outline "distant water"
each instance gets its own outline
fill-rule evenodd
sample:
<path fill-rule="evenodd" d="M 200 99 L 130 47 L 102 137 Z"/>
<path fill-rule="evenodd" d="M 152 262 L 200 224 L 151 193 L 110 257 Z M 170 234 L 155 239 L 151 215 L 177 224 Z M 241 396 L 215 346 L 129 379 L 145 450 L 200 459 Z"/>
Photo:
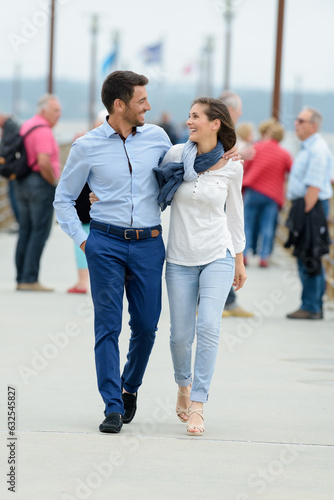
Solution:
<path fill-rule="evenodd" d="M 88 129 L 88 124 L 85 120 L 79 121 L 68 121 L 60 120 L 54 129 L 54 133 L 57 140 L 59 144 L 65 144 L 72 143 L 76 135 L 81 133 L 85 133 Z"/>

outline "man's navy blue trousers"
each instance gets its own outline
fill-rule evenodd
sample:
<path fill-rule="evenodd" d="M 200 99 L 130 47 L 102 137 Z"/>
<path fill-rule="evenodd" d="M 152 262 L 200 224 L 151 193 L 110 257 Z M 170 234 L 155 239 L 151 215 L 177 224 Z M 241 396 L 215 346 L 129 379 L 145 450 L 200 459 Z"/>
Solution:
<path fill-rule="evenodd" d="M 135 394 L 141 384 L 154 342 L 161 309 L 161 279 L 165 253 L 164 243 L 161 235 L 141 240 L 128 240 L 115 235 L 108 234 L 98 229 L 91 228 L 86 244 L 85 250 L 88 264 L 95 317 L 95 356 L 98 386 L 101 395 L 105 403 L 105 414 L 112 412 L 125 413 L 121 395 L 123 386 L 126 391 Z M 122 374 L 120 372 L 120 360 L 118 340 L 122 327 L 122 315 L 124 288 L 127 296 L 131 333 L 127 358 Z"/>

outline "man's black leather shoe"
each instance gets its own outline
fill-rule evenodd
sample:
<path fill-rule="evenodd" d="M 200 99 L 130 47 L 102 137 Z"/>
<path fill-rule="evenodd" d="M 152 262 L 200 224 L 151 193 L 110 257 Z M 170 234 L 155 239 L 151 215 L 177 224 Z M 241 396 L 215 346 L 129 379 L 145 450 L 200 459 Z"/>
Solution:
<path fill-rule="evenodd" d="M 131 422 L 135 415 L 137 407 L 137 404 L 136 406 L 138 392 L 135 394 L 123 393 L 122 396 L 123 403 L 125 412 L 123 418 L 123 423 L 126 424 Z"/>
<path fill-rule="evenodd" d="M 112 413 L 107 414 L 105 420 L 100 424 L 99 429 L 101 432 L 108 433 L 119 433 L 122 427 L 123 423 L 122 417 L 119 413 L 115 412 L 110 412 Z"/>

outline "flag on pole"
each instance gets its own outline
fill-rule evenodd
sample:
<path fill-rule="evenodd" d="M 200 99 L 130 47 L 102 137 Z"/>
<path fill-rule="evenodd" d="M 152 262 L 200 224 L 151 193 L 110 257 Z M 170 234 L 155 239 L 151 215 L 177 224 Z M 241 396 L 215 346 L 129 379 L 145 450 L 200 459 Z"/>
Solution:
<path fill-rule="evenodd" d="M 157 64 L 161 63 L 162 59 L 162 42 L 159 42 L 159 43 L 145 47 L 142 51 L 141 54 L 146 64 Z"/>
<path fill-rule="evenodd" d="M 104 75 L 110 72 L 116 60 L 118 52 L 116 47 L 113 52 L 108 55 L 107 55 L 102 64 L 102 72 Z"/>
<path fill-rule="evenodd" d="M 183 67 L 182 71 L 183 75 L 187 75 L 191 74 L 194 70 L 196 66 L 196 64 L 193 60 Z"/>
<path fill-rule="evenodd" d="M 102 74 L 105 75 L 109 73 L 112 69 L 115 64 L 117 64 L 117 61 L 119 53 L 119 33 L 115 32 L 113 36 L 113 49 L 105 58 L 102 64 Z"/>

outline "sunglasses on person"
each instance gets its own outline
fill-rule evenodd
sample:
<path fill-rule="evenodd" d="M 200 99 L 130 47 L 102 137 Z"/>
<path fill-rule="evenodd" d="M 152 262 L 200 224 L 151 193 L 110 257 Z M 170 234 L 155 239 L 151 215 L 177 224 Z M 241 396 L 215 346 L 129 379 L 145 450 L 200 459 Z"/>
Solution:
<path fill-rule="evenodd" d="M 311 121 L 310 120 L 306 120 L 301 118 L 296 118 L 295 121 L 296 122 L 300 124 L 307 123 L 311 123 Z"/>

